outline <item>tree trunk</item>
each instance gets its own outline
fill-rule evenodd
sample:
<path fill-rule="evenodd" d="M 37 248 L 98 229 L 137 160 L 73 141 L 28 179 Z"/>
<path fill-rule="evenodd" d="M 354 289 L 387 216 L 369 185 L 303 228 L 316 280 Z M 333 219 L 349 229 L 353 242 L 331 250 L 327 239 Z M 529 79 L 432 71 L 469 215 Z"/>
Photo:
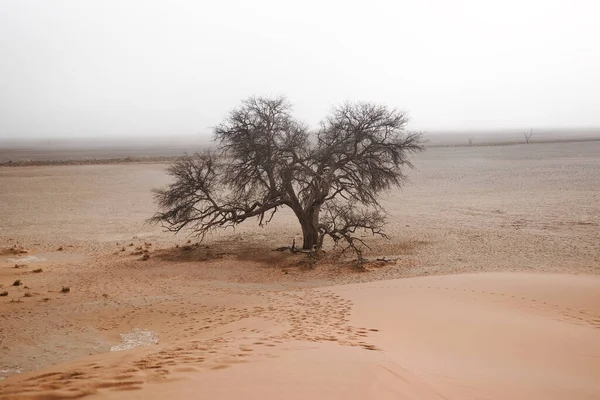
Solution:
<path fill-rule="evenodd" d="M 312 224 L 312 219 L 308 219 L 302 218 L 300 222 L 301 224 L 303 236 L 303 241 L 302 250 L 311 250 L 318 245 L 319 233 L 316 227 Z"/>
<path fill-rule="evenodd" d="M 303 237 L 303 241 L 302 250 L 312 250 L 320 245 L 319 238 L 318 222 L 319 212 L 319 207 L 314 207 L 308 212 L 306 212 L 300 215 L 297 215 L 302 228 Z"/>

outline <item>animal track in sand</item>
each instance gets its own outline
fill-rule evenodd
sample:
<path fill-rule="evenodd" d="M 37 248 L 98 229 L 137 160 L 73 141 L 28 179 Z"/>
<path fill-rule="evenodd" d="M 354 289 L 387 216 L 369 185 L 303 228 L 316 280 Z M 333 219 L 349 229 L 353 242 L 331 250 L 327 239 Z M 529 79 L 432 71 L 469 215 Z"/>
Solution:
<path fill-rule="evenodd" d="M 100 365 L 96 363 L 85 364 L 84 370 L 58 372 L 36 376 L 26 383 L 5 386 L 0 393 L 9 396 L 16 393 L 25 398 L 39 395 L 40 383 L 47 385 L 43 395 L 50 398 L 60 392 L 81 390 L 80 397 L 103 390 L 137 390 L 147 383 L 169 380 L 178 373 L 223 369 L 260 357 L 273 357 L 269 349 L 292 340 L 311 342 L 336 342 L 341 345 L 358 347 L 368 350 L 378 350 L 375 346 L 364 341 L 368 334 L 378 330 L 351 326 L 348 322 L 352 303 L 333 293 L 316 290 L 298 290 L 261 293 L 260 297 L 267 306 L 257 305 L 251 307 L 231 308 L 219 306 L 206 309 L 212 313 L 212 317 L 189 319 L 190 313 L 174 310 L 169 313 L 181 326 L 186 335 L 171 347 L 165 342 L 158 351 L 120 365 Z M 249 318 L 267 321 L 284 329 L 279 334 L 245 326 L 225 331 L 230 337 L 218 336 L 212 339 L 198 340 L 197 335 L 201 332 L 209 332 Z M 223 289 L 214 292 L 249 295 L 256 295 L 255 291 Z M 136 313 L 144 311 L 133 310 L 127 315 L 135 320 Z M 114 317 L 115 325 L 121 317 Z M 239 341 L 245 339 L 241 335 L 247 335 L 247 341 Z"/>

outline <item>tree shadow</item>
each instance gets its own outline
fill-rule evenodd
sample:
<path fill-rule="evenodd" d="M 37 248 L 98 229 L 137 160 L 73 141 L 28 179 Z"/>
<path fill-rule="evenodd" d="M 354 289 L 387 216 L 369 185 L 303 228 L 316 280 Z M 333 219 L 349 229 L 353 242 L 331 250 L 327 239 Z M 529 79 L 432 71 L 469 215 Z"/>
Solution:
<path fill-rule="evenodd" d="M 294 253 L 289 250 L 282 250 L 269 247 L 266 242 L 250 240 L 246 241 L 234 236 L 206 243 L 192 242 L 156 251 L 152 257 L 161 261 L 178 263 L 193 262 L 212 262 L 226 260 L 237 262 L 250 262 L 255 266 L 267 268 L 294 268 L 305 269 L 324 268 L 328 269 L 332 267 L 346 269 L 356 269 L 356 258 L 353 252 L 349 251 L 344 252 L 341 247 L 333 247 L 319 252 L 316 256 L 305 253 Z M 365 270 L 403 263 L 420 248 L 429 243 L 425 241 L 409 239 L 401 241 L 394 241 L 388 244 L 379 243 L 370 250 L 365 252 L 365 264 L 360 266 L 359 270 Z"/>
<path fill-rule="evenodd" d="M 233 239 L 228 240 L 226 239 L 207 244 L 201 243 L 190 243 L 156 251 L 154 258 L 164 261 L 173 262 L 208 262 L 226 259 L 264 264 L 267 266 L 274 266 L 291 265 L 306 257 L 300 254 L 294 254 L 288 251 L 277 251 L 262 244 L 248 242 L 243 244 Z"/>

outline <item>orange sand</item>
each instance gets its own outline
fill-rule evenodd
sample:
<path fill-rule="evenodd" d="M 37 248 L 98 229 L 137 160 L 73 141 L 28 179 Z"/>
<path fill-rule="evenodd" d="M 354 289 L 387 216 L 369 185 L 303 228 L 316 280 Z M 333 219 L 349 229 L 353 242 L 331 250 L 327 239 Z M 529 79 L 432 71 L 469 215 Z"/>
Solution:
<path fill-rule="evenodd" d="M 191 398 L 246 399 L 598 399 L 600 393 L 600 142 L 497 147 L 431 149 L 417 158 L 406 190 L 391 192 L 383 202 L 390 213 L 389 241 L 365 237 L 373 249 L 366 256 L 394 258 L 394 263 L 370 266 L 368 272 L 356 272 L 347 264 L 323 260 L 315 271 L 301 268 L 301 257 L 269 251 L 298 239 L 299 231 L 291 213 L 280 213 L 266 230 L 247 223 L 235 231 L 220 232 L 200 246 L 143 223 L 154 211 L 149 188 L 165 184 L 164 164 L 0 168 L 0 291 L 8 294 L 0 298 L 0 378 L 0 399 L 66 399 L 70 398 L 135 399 Z M 112 351 L 146 339 L 149 344 L 122 351 Z M 28 253 L 12 254 L 15 245 Z"/>

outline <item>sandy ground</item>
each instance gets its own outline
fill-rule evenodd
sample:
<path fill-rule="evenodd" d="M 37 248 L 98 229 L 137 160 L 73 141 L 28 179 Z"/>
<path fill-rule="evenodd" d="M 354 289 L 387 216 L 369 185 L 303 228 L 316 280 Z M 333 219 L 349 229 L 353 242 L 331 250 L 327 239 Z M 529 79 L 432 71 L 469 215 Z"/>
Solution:
<path fill-rule="evenodd" d="M 175 237 L 143 222 L 155 211 L 149 189 L 168 183 L 162 164 L 138 164 L 0 168 L 0 293 L 9 292 L 0 299 L 0 379 L 0 398 L 199 398 L 314 398 L 501 399 L 600 398 L 600 388 L 600 214 L 600 142 L 462 148 L 433 148 L 417 157 L 406 189 L 388 194 L 384 202 L 390 214 L 389 240 L 370 239 L 370 257 L 386 256 L 397 261 L 358 273 L 348 264 L 323 261 L 316 270 L 305 270 L 300 257 L 269 251 L 299 238 L 300 231 L 290 213 L 281 213 L 266 230 L 247 223 L 234 231 L 221 232 L 196 247 L 194 238 Z"/>

